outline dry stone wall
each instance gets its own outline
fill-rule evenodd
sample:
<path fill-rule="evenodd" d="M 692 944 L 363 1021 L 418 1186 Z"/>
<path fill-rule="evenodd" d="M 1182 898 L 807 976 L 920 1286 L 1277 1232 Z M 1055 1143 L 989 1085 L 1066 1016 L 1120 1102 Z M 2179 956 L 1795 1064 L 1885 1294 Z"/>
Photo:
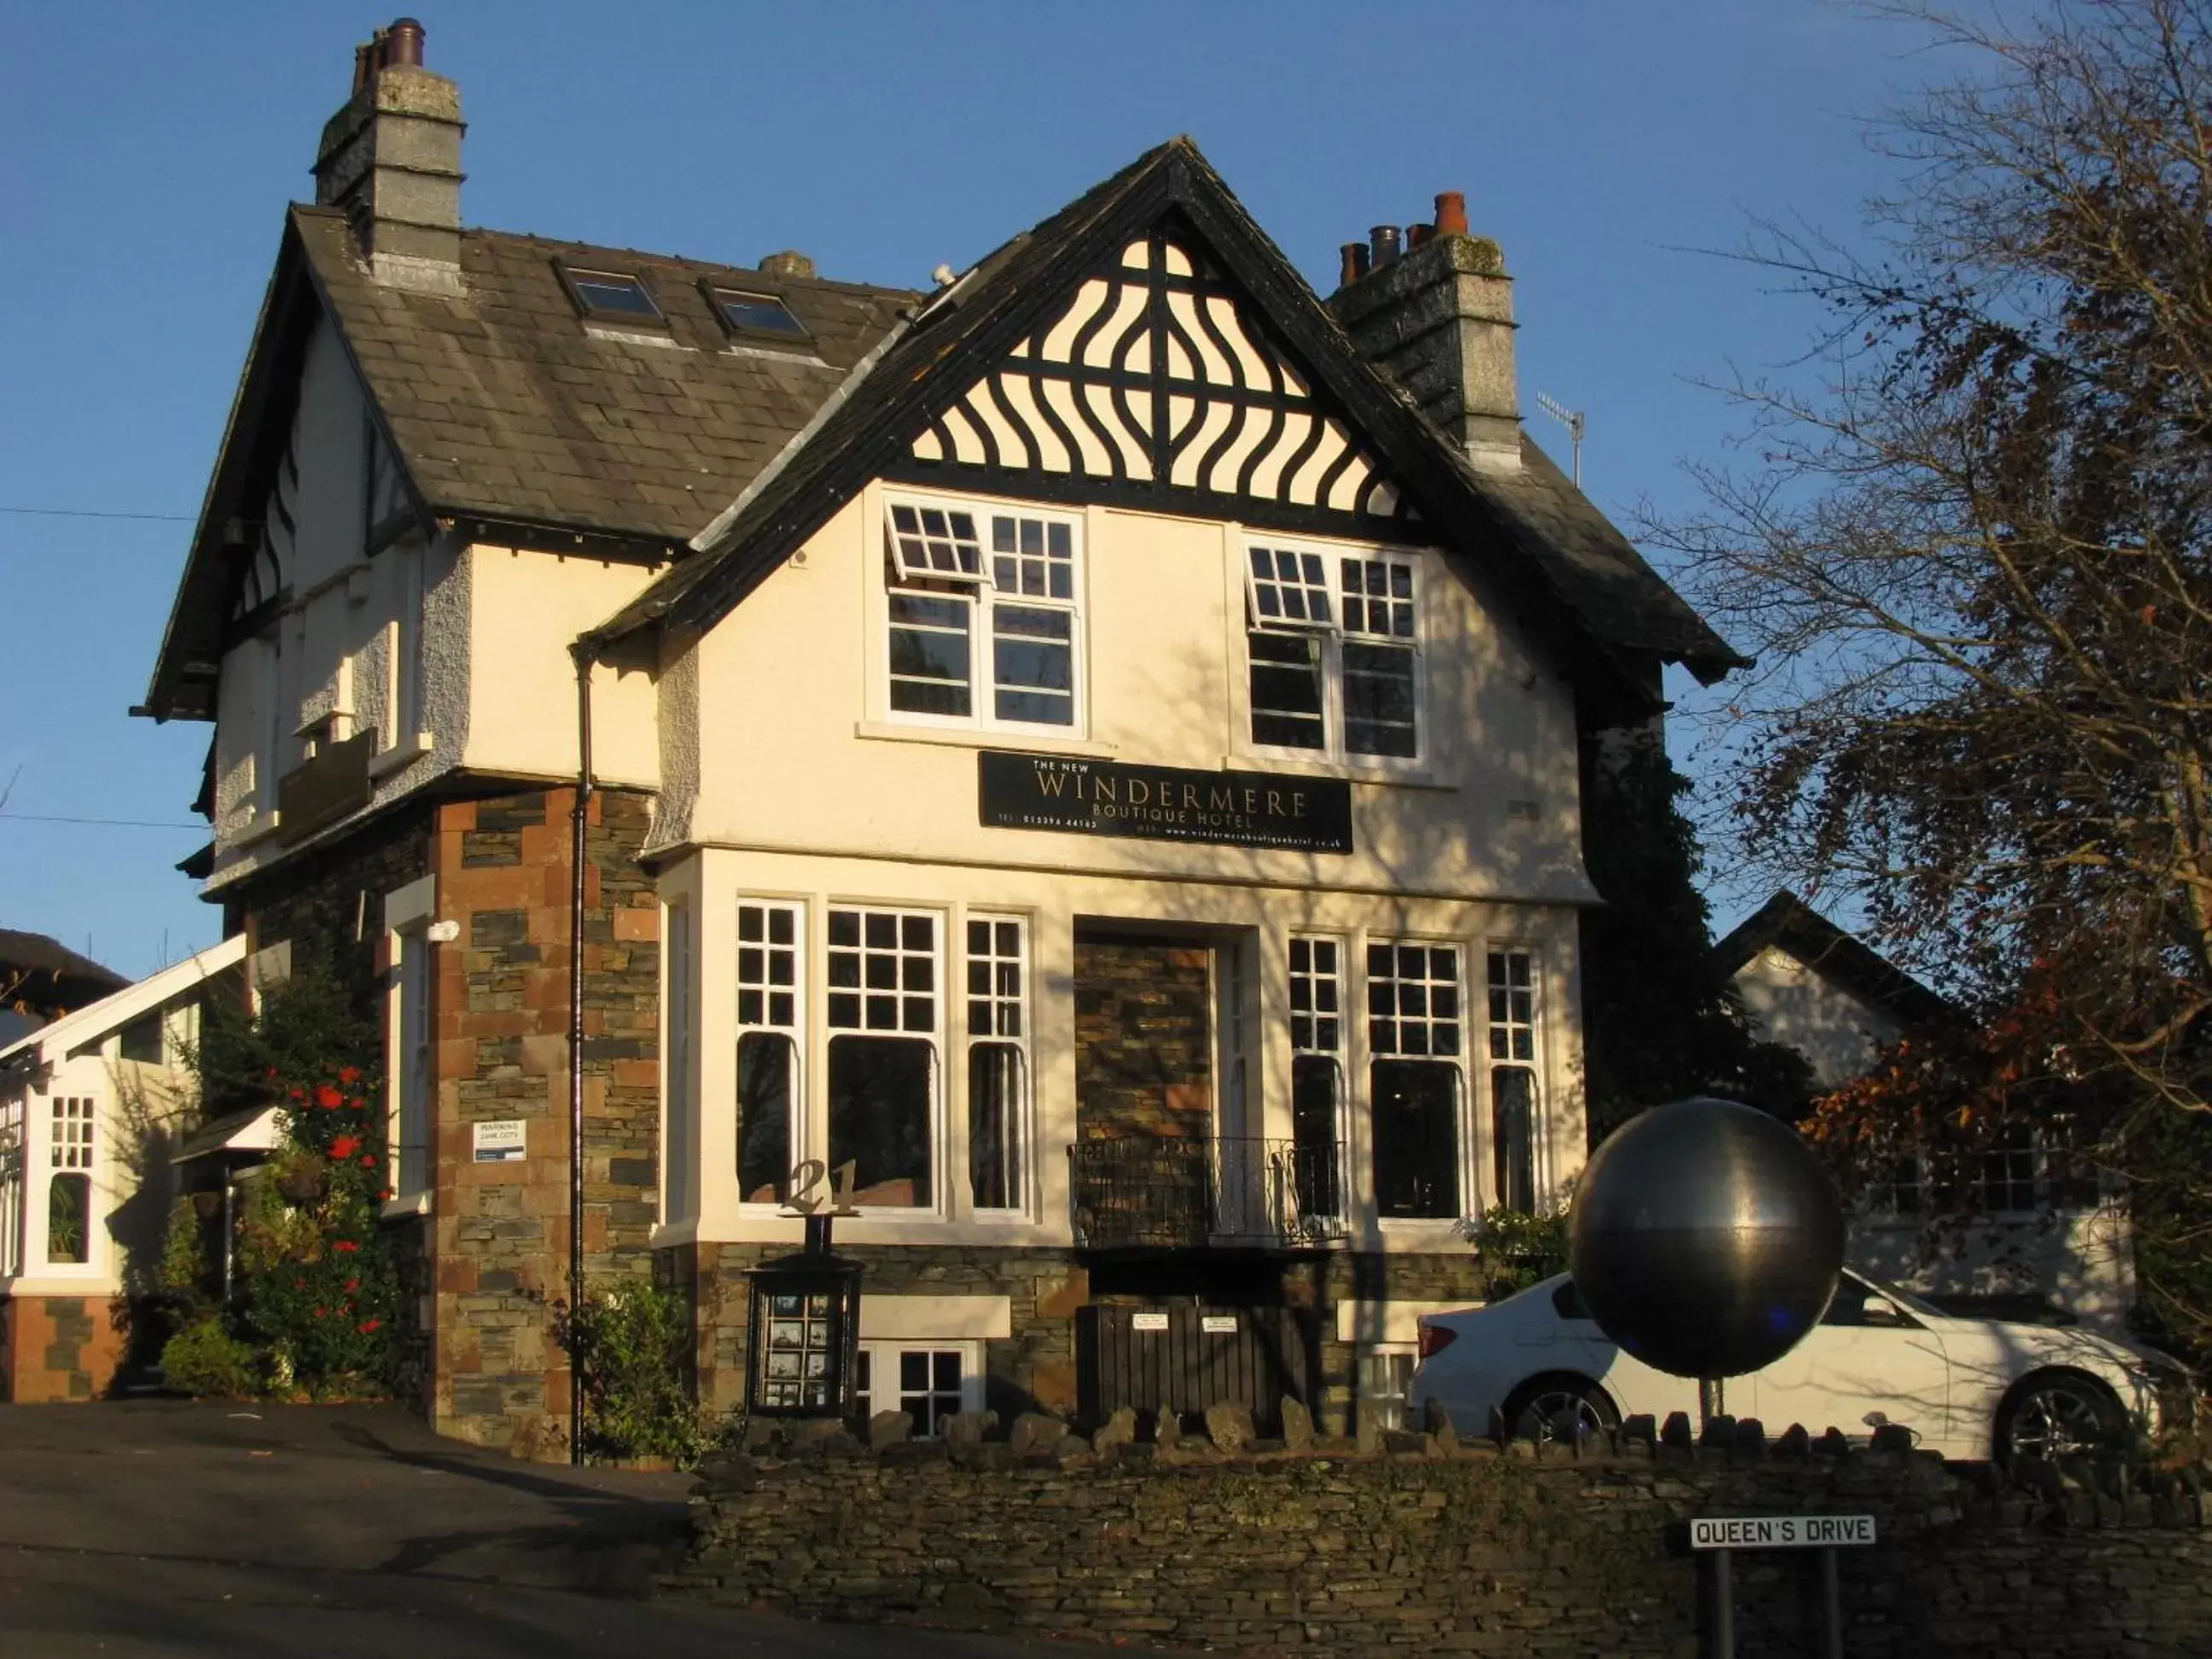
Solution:
<path fill-rule="evenodd" d="M 1398 1450 L 1362 1455 L 1346 1446 L 1229 1456 L 1206 1443 L 1130 1444 L 1112 1425 L 1097 1449 L 1070 1441 L 1024 1457 L 1006 1441 L 946 1446 L 824 1434 L 811 1446 L 723 1459 L 703 1472 L 690 1559 L 667 1583 L 694 1596 L 818 1617 L 1070 1635 L 1117 1644 L 1360 1658 L 1400 1653 L 1691 1656 L 1706 1650 L 1705 1571 L 1684 1546 L 1687 1521 L 1700 1515 L 1873 1514 L 1881 1541 L 1840 1553 L 1847 1650 L 1857 1659 L 2116 1655 L 2197 1659 L 2212 1647 L 2212 1534 L 2197 1478 L 2081 1464 L 2020 1489 L 1948 1469 L 1930 1455 L 1893 1451 L 1788 1456 L 1616 1441 L 1603 1455 L 1534 1457 L 1533 1448 L 1393 1435 Z M 1817 1552 L 1737 1554 L 1735 1615 L 1741 1653 L 1820 1652 Z"/>

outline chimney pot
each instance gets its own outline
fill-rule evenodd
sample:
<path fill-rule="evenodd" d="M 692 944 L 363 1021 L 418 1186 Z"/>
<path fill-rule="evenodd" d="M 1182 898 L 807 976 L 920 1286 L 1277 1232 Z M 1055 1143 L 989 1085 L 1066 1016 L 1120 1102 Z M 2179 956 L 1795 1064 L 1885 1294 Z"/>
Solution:
<path fill-rule="evenodd" d="M 422 66 L 425 29 L 419 21 L 410 17 L 403 17 L 395 21 L 386 32 L 385 62 L 386 65 Z"/>
<path fill-rule="evenodd" d="M 1377 269 L 1393 263 L 1399 258 L 1401 250 L 1401 231 L 1396 225 L 1382 225 L 1370 228 L 1370 239 L 1372 268 Z"/>
<path fill-rule="evenodd" d="M 1433 225 L 1425 223 L 1416 223 L 1407 227 L 1406 245 L 1408 251 L 1422 246 L 1431 240 L 1436 234 Z"/>
<path fill-rule="evenodd" d="M 1464 236 L 1469 234 L 1463 192 L 1453 191 L 1437 193 L 1434 199 L 1435 206 L 1434 234 L 1439 237 Z"/>
<path fill-rule="evenodd" d="M 1365 276 L 1369 269 L 1369 249 L 1364 242 L 1353 241 L 1340 245 L 1340 287 L 1347 287 Z"/>
<path fill-rule="evenodd" d="M 763 274 L 783 277 L 813 278 L 816 275 L 816 264 L 811 257 L 794 250 L 785 250 L 766 256 L 759 261 L 757 268 Z"/>

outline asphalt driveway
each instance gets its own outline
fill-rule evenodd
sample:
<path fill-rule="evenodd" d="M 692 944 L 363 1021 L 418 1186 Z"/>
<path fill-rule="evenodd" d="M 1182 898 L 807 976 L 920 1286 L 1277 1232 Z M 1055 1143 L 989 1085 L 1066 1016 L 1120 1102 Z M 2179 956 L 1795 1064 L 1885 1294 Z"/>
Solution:
<path fill-rule="evenodd" d="M 639 1650 L 659 1659 L 791 1656 L 793 1659 L 1002 1659 L 1070 1651 L 1066 1646 L 808 1623 L 638 1597 L 682 1540 L 690 1477 L 523 1464 L 433 1437 L 417 1419 L 389 1407 L 243 1407 L 138 1401 L 53 1407 L 0 1406 L 0 1650 L 11 1659 L 313 1654 L 319 1659 L 555 1659 Z"/>

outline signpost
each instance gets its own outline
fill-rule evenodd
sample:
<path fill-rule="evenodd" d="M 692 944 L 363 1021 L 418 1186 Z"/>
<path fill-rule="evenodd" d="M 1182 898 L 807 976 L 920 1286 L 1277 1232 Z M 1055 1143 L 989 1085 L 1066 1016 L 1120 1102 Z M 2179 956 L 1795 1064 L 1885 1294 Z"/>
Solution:
<path fill-rule="evenodd" d="M 1837 1547 L 1871 1546 L 1877 1540 L 1875 1518 L 1868 1515 L 1699 1517 L 1690 1522 L 1690 1548 L 1713 1553 L 1715 1598 L 1713 1650 L 1717 1659 L 1734 1659 L 1731 1553 L 1738 1549 L 1818 1548 L 1820 1553 L 1826 1659 L 1843 1659 L 1843 1638 Z"/>

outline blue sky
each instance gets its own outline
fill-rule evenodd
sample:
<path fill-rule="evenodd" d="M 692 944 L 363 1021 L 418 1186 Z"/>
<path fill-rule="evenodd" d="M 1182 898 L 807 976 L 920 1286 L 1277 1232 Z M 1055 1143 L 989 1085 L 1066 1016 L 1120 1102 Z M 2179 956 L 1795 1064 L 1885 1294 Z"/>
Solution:
<path fill-rule="evenodd" d="M 1787 367 L 1818 319 L 1752 269 L 1692 251 L 1740 245 L 1752 215 L 1796 218 L 1848 237 L 1861 199 L 1897 179 L 1863 144 L 1860 121 L 1931 70 L 1909 32 L 1815 0 L 1559 0 L 1529 3 L 975 4 L 428 3 L 428 63 L 459 82 L 468 122 L 464 215 L 473 223 L 737 262 L 797 246 L 830 276 L 923 286 L 939 262 L 963 265 L 1169 135 L 1190 132 L 1260 222 L 1323 291 L 1334 285 L 1337 246 L 1378 222 L 1425 219 L 1436 191 L 1465 191 L 1474 230 L 1498 239 L 1516 277 L 1522 394 L 1532 431 L 1565 459 L 1565 432 L 1534 411 L 1539 390 L 1589 414 L 1585 483 L 1607 510 L 1687 501 L 1680 461 L 1722 455 L 1743 421 L 1697 378 Z M 315 137 L 349 90 L 353 45 L 394 15 L 358 3 L 87 3 L 15 10 L 9 94 L 0 104 L 0 207 L 16 258 L 0 354 L 0 566 L 15 710 L 0 746 L 0 925 L 49 933 L 133 975 L 216 939 L 220 917 L 171 866 L 205 838 L 189 824 L 207 728 L 135 720 L 191 527 L 173 520 L 41 516 L 23 508 L 191 516 L 198 508 L 290 198 L 308 194 Z M 128 818 L 171 829 L 49 821 Z"/>

